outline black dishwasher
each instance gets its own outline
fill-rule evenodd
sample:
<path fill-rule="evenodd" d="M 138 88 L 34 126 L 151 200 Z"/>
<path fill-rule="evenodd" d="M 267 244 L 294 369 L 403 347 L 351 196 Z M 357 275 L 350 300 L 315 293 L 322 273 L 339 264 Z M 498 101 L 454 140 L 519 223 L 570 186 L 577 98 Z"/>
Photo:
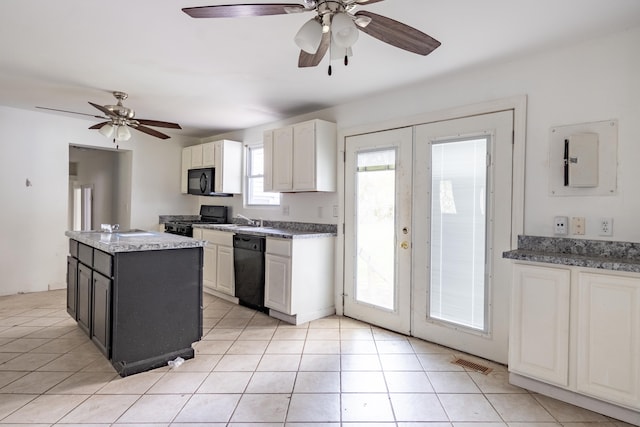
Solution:
<path fill-rule="evenodd" d="M 239 304 L 261 311 L 267 311 L 264 305 L 265 261 L 264 257 L 265 247 L 265 238 L 251 235 L 235 234 L 233 238 L 234 256 L 235 290 L 235 295 L 239 300 Z"/>

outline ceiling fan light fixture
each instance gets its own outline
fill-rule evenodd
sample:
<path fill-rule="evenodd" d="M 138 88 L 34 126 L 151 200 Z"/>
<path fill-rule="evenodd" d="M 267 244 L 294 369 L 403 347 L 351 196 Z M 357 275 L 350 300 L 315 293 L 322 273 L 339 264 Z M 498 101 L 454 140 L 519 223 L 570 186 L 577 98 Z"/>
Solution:
<path fill-rule="evenodd" d="M 99 129 L 99 133 L 106 137 L 106 138 L 110 138 L 114 132 L 114 127 L 112 124 L 108 123 L 104 125 Z"/>
<path fill-rule="evenodd" d="M 343 48 L 349 48 L 358 40 L 359 32 L 352 18 L 346 13 L 341 12 L 335 14 L 332 19 L 331 28 L 332 36 L 332 40 L 335 40 L 336 45 Z"/>
<path fill-rule="evenodd" d="M 294 40 L 297 46 L 304 51 L 310 54 L 316 53 L 320 44 L 322 39 L 323 29 L 322 25 L 318 22 L 316 18 L 312 18 L 303 25 L 295 36 Z"/>
<path fill-rule="evenodd" d="M 349 57 L 353 56 L 353 51 L 351 47 L 347 48 L 337 46 L 332 40 L 330 52 L 330 59 L 331 61 L 344 59 L 344 56 Z"/>
<path fill-rule="evenodd" d="M 131 137 L 131 133 L 127 126 L 125 125 L 121 125 L 117 127 L 116 136 L 116 140 L 121 141 L 128 141 Z"/>

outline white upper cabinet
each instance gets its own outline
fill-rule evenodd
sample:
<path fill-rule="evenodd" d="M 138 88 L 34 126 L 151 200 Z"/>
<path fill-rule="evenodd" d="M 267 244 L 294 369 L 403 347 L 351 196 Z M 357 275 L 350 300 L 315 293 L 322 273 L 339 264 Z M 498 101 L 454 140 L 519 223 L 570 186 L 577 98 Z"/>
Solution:
<path fill-rule="evenodd" d="M 286 127 L 264 132 L 264 146 L 265 154 L 264 158 L 265 190 L 277 192 L 297 192 L 318 191 L 331 192 L 336 191 L 336 127 L 335 123 L 318 120 L 313 120 Z"/>
<path fill-rule="evenodd" d="M 183 148 L 182 156 L 181 179 L 181 192 L 185 195 L 188 191 L 188 169 L 205 168 L 211 167 L 215 168 L 215 174 L 214 191 L 218 193 L 235 194 L 240 194 L 242 191 L 242 143 L 236 141 L 226 140 L 220 140 Z"/>

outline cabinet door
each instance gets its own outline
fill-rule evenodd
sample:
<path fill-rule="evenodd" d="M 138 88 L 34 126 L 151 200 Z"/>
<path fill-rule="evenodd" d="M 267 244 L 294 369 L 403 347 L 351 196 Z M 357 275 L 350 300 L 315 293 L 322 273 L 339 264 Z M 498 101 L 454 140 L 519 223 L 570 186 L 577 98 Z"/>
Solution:
<path fill-rule="evenodd" d="M 67 260 L 67 311 L 72 318 L 77 320 L 77 315 L 76 311 L 77 303 L 78 281 L 78 260 L 68 255 Z"/>
<path fill-rule="evenodd" d="M 77 320 L 78 324 L 83 331 L 89 335 L 90 334 L 91 314 L 91 306 L 92 272 L 91 268 L 83 264 L 79 263 L 78 266 L 78 275 L 77 312 Z"/>
<path fill-rule="evenodd" d="M 291 258 L 270 254 L 265 254 L 265 306 L 286 314 L 293 315 L 291 311 Z"/>
<path fill-rule="evenodd" d="M 105 356 L 109 357 L 111 338 L 111 294 L 112 280 L 94 271 L 93 276 L 92 317 L 91 339 Z"/>
<path fill-rule="evenodd" d="M 274 191 L 288 191 L 292 190 L 293 176 L 293 127 L 288 127 L 284 128 L 273 130 L 273 154 L 272 183 Z"/>
<path fill-rule="evenodd" d="M 263 138 L 263 185 L 264 191 L 269 192 L 273 191 L 273 130 L 264 131 Z"/>
<path fill-rule="evenodd" d="M 217 252 L 218 246 L 207 242 L 203 249 L 203 286 L 212 289 L 217 290 Z"/>
<path fill-rule="evenodd" d="M 312 191 L 316 189 L 316 146 L 315 121 L 298 124 L 293 127 L 293 191 Z"/>
<path fill-rule="evenodd" d="M 203 149 L 202 144 L 198 145 L 190 146 L 191 150 L 191 168 L 199 168 L 203 166 Z"/>
<path fill-rule="evenodd" d="M 568 386 L 569 338 L 570 281 L 570 270 L 566 269 L 521 265 L 514 265 L 513 277 L 509 364 L 509 369 L 514 372 L 562 386 Z"/>
<path fill-rule="evenodd" d="M 612 402 L 635 408 L 640 410 L 640 279 L 631 277 L 580 272 L 578 277 L 577 370 L 577 388 L 580 392 Z"/>
<path fill-rule="evenodd" d="M 191 147 L 187 147 L 182 149 L 181 179 L 181 193 L 187 194 L 188 190 L 188 170 L 191 166 Z"/>
<path fill-rule="evenodd" d="M 208 143 L 202 144 L 202 167 L 212 167 L 216 166 L 215 163 L 215 142 L 210 142 Z"/>
<path fill-rule="evenodd" d="M 233 247 L 225 246 L 218 246 L 217 261 L 218 266 L 217 271 L 217 290 L 229 295 L 234 296 L 235 292 L 234 271 Z"/>

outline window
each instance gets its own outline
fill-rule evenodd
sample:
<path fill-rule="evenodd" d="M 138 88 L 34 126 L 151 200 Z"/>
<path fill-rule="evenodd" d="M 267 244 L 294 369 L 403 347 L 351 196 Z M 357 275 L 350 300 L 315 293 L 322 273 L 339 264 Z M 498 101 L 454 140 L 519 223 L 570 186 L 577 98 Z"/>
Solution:
<path fill-rule="evenodd" d="M 246 205 L 280 205 L 280 193 L 265 192 L 263 184 L 264 178 L 264 149 L 262 144 L 247 146 L 246 155 L 247 162 L 246 167 Z"/>

